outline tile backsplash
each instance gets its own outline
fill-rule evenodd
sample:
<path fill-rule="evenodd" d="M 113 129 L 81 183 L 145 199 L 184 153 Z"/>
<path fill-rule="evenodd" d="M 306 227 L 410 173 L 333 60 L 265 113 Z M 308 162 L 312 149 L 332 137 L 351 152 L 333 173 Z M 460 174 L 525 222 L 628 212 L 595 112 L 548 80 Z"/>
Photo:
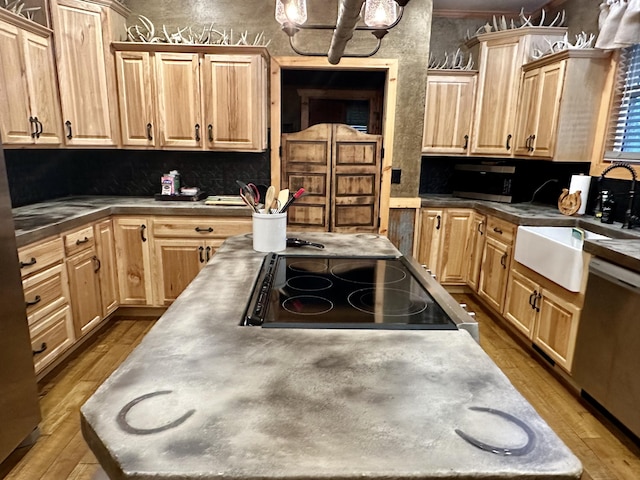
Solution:
<path fill-rule="evenodd" d="M 172 170 L 180 171 L 182 186 L 197 186 L 208 194 L 237 194 L 236 179 L 269 185 L 270 181 L 270 164 L 268 152 L 253 153 L 231 152 L 209 152 L 114 150 L 39 150 L 5 150 L 12 206 L 16 207 L 70 195 L 101 195 L 150 196 L 160 192 L 160 176 Z"/>

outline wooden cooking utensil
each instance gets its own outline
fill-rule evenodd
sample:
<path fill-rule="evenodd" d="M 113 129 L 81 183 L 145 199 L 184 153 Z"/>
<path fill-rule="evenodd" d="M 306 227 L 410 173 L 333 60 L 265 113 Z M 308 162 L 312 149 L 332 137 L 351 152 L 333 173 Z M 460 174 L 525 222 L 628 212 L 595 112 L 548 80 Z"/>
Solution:
<path fill-rule="evenodd" d="M 285 205 L 285 204 L 289 199 L 289 189 L 284 189 L 279 192 L 277 199 L 278 201 L 278 206 L 275 208 L 280 208 Z"/>
<path fill-rule="evenodd" d="M 265 213 L 271 213 L 272 205 L 276 197 L 276 193 L 275 188 L 272 184 L 271 186 L 269 186 L 266 192 L 264 204 Z"/>

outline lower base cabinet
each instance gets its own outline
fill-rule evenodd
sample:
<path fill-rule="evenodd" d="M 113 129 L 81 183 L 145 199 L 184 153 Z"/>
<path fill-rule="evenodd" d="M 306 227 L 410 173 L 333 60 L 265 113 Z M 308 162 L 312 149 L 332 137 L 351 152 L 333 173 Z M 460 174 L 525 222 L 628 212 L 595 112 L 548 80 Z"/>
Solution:
<path fill-rule="evenodd" d="M 76 333 L 76 337 L 84 336 L 89 331 L 100 323 L 102 319 L 102 309 L 100 287 L 98 274 L 99 262 L 94 247 L 67 259 L 67 268 L 69 277 L 70 295 Z"/>
<path fill-rule="evenodd" d="M 553 360 L 557 364 L 570 374 L 581 308 L 581 296 L 570 292 L 530 271 L 524 267 L 516 263 L 511 273 L 507 290 L 504 317 Z"/>
<path fill-rule="evenodd" d="M 502 313 L 508 278 L 512 247 L 492 237 L 488 237 L 485 242 L 478 286 L 478 294 L 493 308 L 498 312 Z"/>
<path fill-rule="evenodd" d="M 467 284 L 474 292 L 478 291 L 479 280 L 482 256 L 485 242 L 486 222 L 486 216 L 473 211 L 469 223 L 469 231 L 467 239 L 467 244 L 465 249 L 466 267 L 466 280 Z"/>
<path fill-rule="evenodd" d="M 149 228 L 151 221 L 149 217 L 127 216 L 115 216 L 113 221 L 116 263 L 120 303 L 127 306 L 136 305 L 147 306 L 153 304 L 151 273 L 151 229 Z"/>
<path fill-rule="evenodd" d="M 65 351 L 73 345 L 75 340 L 72 312 L 67 304 L 64 307 L 50 315 L 43 321 L 36 324 L 30 327 L 31 344 L 33 353 L 34 369 L 37 374 L 49 365 Z"/>

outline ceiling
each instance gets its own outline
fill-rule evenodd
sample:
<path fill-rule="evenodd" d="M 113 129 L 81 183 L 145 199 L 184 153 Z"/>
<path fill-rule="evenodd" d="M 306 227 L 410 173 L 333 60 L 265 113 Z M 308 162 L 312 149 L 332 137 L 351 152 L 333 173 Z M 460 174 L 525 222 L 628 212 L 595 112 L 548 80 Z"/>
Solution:
<path fill-rule="evenodd" d="M 524 8 L 525 13 L 530 13 L 539 9 L 550 2 L 550 0 L 484 0 L 480 1 L 476 0 L 433 0 L 433 7 L 434 13 L 443 13 L 454 14 L 462 16 L 477 14 L 498 13 L 503 14 L 520 12 L 521 8 Z"/>

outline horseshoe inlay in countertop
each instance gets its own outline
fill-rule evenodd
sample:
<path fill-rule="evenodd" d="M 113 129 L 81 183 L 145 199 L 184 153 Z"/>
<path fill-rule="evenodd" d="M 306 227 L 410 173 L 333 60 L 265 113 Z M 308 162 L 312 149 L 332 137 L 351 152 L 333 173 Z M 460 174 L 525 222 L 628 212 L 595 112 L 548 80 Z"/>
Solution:
<path fill-rule="evenodd" d="M 195 411 L 195 409 L 190 410 L 174 421 L 159 427 L 145 429 L 133 427 L 129 424 L 126 417 L 130 410 L 136 405 L 146 399 L 161 395 L 171 394 L 174 391 L 156 391 L 139 396 L 128 403 L 120 410 L 117 416 L 117 425 L 123 430 L 128 433 L 139 435 L 147 435 L 162 432 L 177 427 L 186 421 Z"/>

